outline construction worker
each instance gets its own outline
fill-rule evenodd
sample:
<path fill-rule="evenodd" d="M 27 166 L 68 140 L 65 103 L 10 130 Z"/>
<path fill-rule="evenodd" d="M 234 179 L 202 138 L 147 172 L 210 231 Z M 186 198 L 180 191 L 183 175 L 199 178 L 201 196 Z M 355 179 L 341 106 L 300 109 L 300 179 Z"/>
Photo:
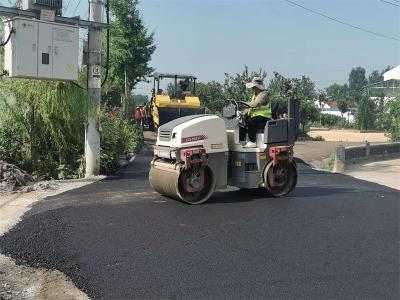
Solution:
<path fill-rule="evenodd" d="M 260 77 L 254 77 L 250 83 L 246 83 L 246 88 L 253 90 L 253 96 L 251 100 L 248 104 L 251 107 L 245 111 L 247 127 L 239 127 L 239 137 L 240 141 L 246 141 L 246 131 L 248 135 L 248 141 L 242 146 L 248 148 L 253 148 L 257 146 L 256 141 L 256 134 L 258 129 L 264 129 L 265 126 L 268 120 L 272 118 L 272 113 L 271 104 L 268 97 L 268 93 L 267 93 L 262 80 Z"/>
<path fill-rule="evenodd" d="M 180 86 L 181 94 L 179 96 L 180 99 L 185 99 L 186 96 L 190 95 L 189 86 L 189 80 L 187 79 L 183 80 L 180 80 L 179 84 Z"/>
<path fill-rule="evenodd" d="M 141 115 L 141 125 L 143 129 L 144 129 L 144 128 L 147 123 L 147 116 L 146 107 L 147 106 L 143 105 L 141 107 L 140 105 Z"/>
<path fill-rule="evenodd" d="M 142 114 L 141 111 L 140 107 L 136 107 L 135 114 L 135 116 L 134 114 L 136 124 L 141 125 Z"/>

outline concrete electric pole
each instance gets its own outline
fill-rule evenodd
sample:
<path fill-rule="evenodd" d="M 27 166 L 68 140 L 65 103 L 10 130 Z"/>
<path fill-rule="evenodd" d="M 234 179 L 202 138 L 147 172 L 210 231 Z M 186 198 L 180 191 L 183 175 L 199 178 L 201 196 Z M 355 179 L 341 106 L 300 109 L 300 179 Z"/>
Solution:
<path fill-rule="evenodd" d="M 101 28 L 93 27 L 89 27 L 88 34 L 88 91 L 90 99 L 89 100 L 87 120 L 87 124 L 85 134 L 85 157 L 86 165 L 85 176 L 87 177 L 99 175 L 100 171 L 100 144 L 99 121 L 98 113 L 100 109 L 101 91 L 101 62 L 102 40 L 102 32 Z M 101 0 L 89 0 L 89 21 L 101 23 L 102 19 L 103 5 Z"/>

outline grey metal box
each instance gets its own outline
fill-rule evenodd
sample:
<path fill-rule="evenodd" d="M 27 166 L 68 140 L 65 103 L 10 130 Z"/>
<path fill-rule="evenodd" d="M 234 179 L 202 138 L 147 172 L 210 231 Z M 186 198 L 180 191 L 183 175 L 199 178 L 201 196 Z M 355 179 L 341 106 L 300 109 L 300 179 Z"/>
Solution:
<path fill-rule="evenodd" d="M 35 20 L 20 18 L 13 18 L 15 19 L 5 20 L 4 25 L 5 37 L 8 37 L 12 29 L 14 29 L 15 33 L 11 35 L 10 41 L 5 45 L 4 62 L 4 67 L 10 77 L 37 77 L 37 65 L 38 53 L 37 49 L 38 39 L 38 22 Z"/>
<path fill-rule="evenodd" d="M 47 22 L 19 17 L 15 17 L 5 21 L 5 35 L 9 36 L 12 27 L 15 31 L 11 36 L 10 41 L 5 47 L 4 62 L 5 60 L 4 68 L 8 73 L 8 77 L 45 79 L 66 81 L 67 80 L 77 80 L 78 75 L 79 39 L 79 30 L 77 26 L 65 25 L 52 22 Z"/>
<path fill-rule="evenodd" d="M 289 141 L 288 140 L 288 120 L 286 119 L 280 119 L 278 120 L 269 120 L 265 128 L 264 135 L 264 143 L 269 144 L 280 143 Z"/>

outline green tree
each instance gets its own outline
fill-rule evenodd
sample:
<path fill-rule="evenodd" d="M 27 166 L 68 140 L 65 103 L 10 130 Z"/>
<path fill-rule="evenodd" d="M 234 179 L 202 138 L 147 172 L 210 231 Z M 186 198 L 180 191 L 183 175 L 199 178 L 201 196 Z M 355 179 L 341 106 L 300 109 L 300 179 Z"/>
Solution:
<path fill-rule="evenodd" d="M 340 85 L 336 83 L 334 83 L 326 88 L 325 90 L 328 98 L 334 100 L 347 100 L 349 91 L 347 84 Z"/>
<path fill-rule="evenodd" d="M 258 71 L 251 71 L 251 73 L 246 65 L 243 72 L 232 75 L 225 73 L 225 79 L 223 87 L 227 98 L 234 99 L 240 101 L 248 101 L 251 99 L 252 91 L 246 88 L 246 83 L 251 81 L 255 76 L 259 77 L 263 80 L 267 77 L 267 72 L 260 68 Z"/>
<path fill-rule="evenodd" d="M 392 141 L 400 142 L 400 97 L 395 98 L 397 99 L 392 99 L 387 102 L 385 106 L 384 122 L 385 124 L 386 131 L 388 134 Z"/>
<path fill-rule="evenodd" d="M 300 122 L 302 126 L 302 131 L 306 133 L 306 127 L 308 123 L 310 123 L 314 122 L 318 120 L 319 112 L 319 111 L 312 101 L 301 101 L 300 108 Z"/>
<path fill-rule="evenodd" d="M 325 103 L 326 105 L 327 99 L 327 95 L 325 91 L 323 90 L 319 90 L 318 94 L 318 98 L 317 98 L 319 106 L 320 112 L 320 126 L 322 126 L 322 110 Z"/>
<path fill-rule="evenodd" d="M 368 84 L 371 85 L 378 83 L 383 81 L 383 72 L 381 72 L 377 70 L 373 70 L 369 76 L 368 79 Z"/>
<path fill-rule="evenodd" d="M 368 82 L 366 78 L 366 72 L 364 68 L 360 67 L 357 67 L 352 69 L 349 75 L 349 87 L 350 95 L 353 97 L 358 99 L 358 97 L 362 92 L 363 88 L 368 84 Z"/>
<path fill-rule="evenodd" d="M 110 28 L 110 52 L 109 79 L 106 88 L 112 88 L 117 96 L 124 94 L 125 86 L 125 78 L 127 82 L 127 87 L 129 92 L 143 77 L 151 73 L 154 70 L 148 65 L 156 48 L 154 44 L 154 34 L 148 32 L 143 22 L 138 9 L 138 0 L 110 0 L 111 21 Z"/>
<path fill-rule="evenodd" d="M 390 66 L 388 66 L 382 70 L 382 74 L 392 69 L 394 67 Z"/>
<path fill-rule="evenodd" d="M 196 86 L 196 93 L 200 100 L 201 105 L 206 108 L 213 112 L 221 112 L 226 100 L 225 91 L 224 93 L 223 87 L 221 83 L 214 81 L 206 83 L 199 82 Z"/>
<path fill-rule="evenodd" d="M 300 123 L 301 123 L 303 132 L 305 132 L 306 126 L 308 123 L 318 121 L 319 112 L 318 108 L 314 105 L 315 95 L 315 85 L 308 77 L 304 76 L 300 78 L 286 78 L 280 74 L 274 71 L 274 79 L 270 83 L 270 93 L 273 93 L 272 97 L 277 100 L 279 106 L 286 108 L 288 99 L 293 97 L 300 99 Z"/>
<path fill-rule="evenodd" d="M 300 79 L 298 85 L 297 97 L 300 99 L 307 101 L 314 101 L 317 95 L 315 91 L 315 83 L 307 76 L 303 75 Z"/>
<path fill-rule="evenodd" d="M 358 108 L 358 110 L 356 116 L 356 124 L 359 130 L 370 130 L 375 128 L 376 118 L 376 105 L 374 101 L 367 96 L 363 95 L 365 96 L 360 96 L 360 98 L 355 100 L 359 103 Z"/>
<path fill-rule="evenodd" d="M 343 124 L 343 126 L 345 122 L 344 118 L 344 115 L 348 110 L 349 109 L 348 104 L 345 100 L 338 100 L 337 102 L 337 106 L 341 114 L 341 116 Z"/>

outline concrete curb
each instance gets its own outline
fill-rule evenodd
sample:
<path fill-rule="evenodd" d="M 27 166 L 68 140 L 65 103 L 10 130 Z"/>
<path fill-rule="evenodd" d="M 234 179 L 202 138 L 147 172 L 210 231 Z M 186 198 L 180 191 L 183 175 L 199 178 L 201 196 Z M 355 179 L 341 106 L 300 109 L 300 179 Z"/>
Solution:
<path fill-rule="evenodd" d="M 347 165 L 370 162 L 400 158 L 400 143 L 390 143 L 376 144 L 372 145 L 368 142 L 366 142 L 365 146 L 354 146 L 348 147 L 340 146 L 336 147 L 335 155 L 334 172 L 340 173 L 344 173 Z"/>

